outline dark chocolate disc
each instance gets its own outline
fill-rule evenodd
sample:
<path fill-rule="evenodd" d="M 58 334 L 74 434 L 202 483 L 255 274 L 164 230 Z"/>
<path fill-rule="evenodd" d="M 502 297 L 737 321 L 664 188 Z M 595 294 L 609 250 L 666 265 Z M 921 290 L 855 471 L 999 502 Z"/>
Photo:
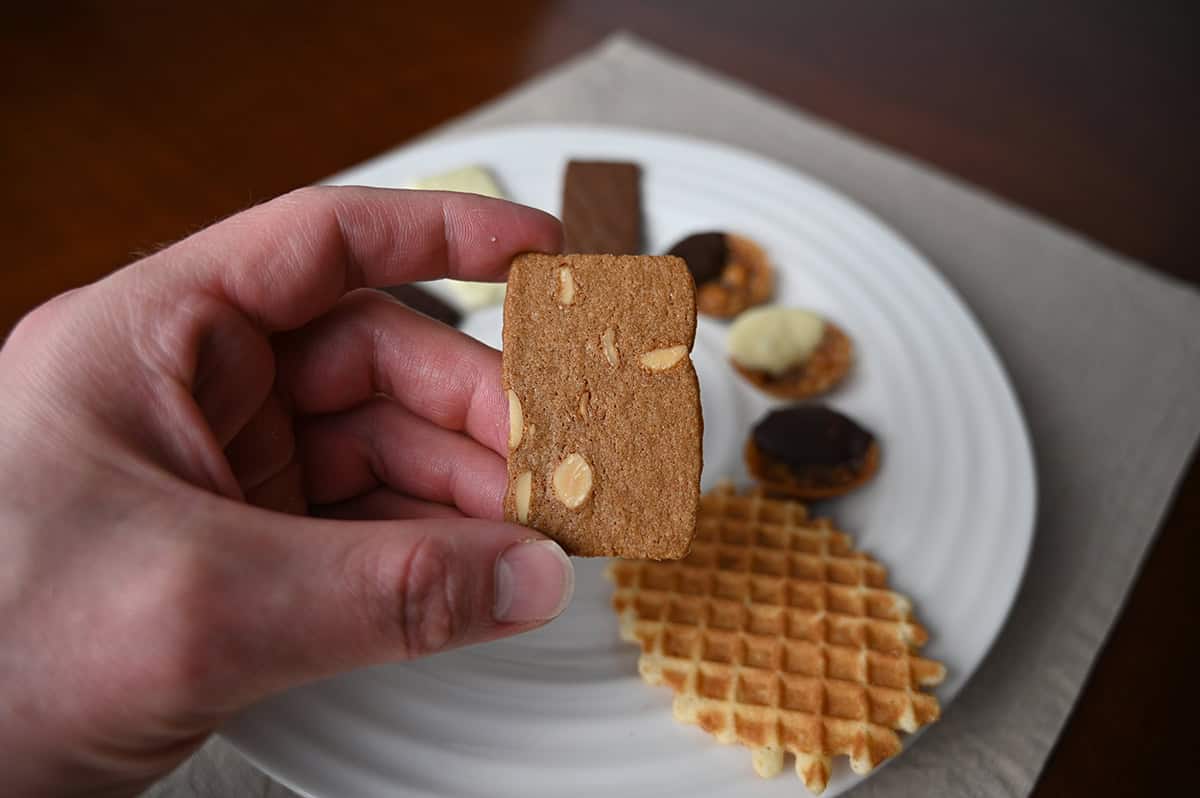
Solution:
<path fill-rule="evenodd" d="M 729 256 L 729 250 L 725 234 L 721 232 L 706 232 L 690 235 L 673 246 L 668 254 L 680 257 L 685 261 L 697 286 L 719 278 Z"/>
<path fill-rule="evenodd" d="M 861 465 L 874 441 L 873 435 L 847 417 L 828 407 L 821 405 L 796 405 L 771 412 L 753 428 L 754 444 L 765 457 L 793 468 L 856 466 Z"/>

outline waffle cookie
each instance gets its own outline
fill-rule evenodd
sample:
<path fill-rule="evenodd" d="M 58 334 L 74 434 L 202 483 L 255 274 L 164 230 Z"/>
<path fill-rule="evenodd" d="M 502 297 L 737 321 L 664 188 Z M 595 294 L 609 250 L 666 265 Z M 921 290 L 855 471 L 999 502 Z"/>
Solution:
<path fill-rule="evenodd" d="M 819 794 L 828 784 L 832 756 L 846 754 L 855 773 L 866 773 L 902 748 L 897 730 L 911 732 L 939 718 L 938 699 L 919 688 L 940 683 L 946 672 L 941 664 L 915 655 L 928 633 L 913 619 L 909 600 L 887 589 L 885 569 L 824 520 L 811 520 L 800 503 L 737 495 L 727 486 L 701 498 L 696 535 L 690 555 L 677 562 L 615 561 L 607 573 L 616 586 L 612 604 L 620 616 L 622 638 L 640 644 L 639 672 L 648 683 L 669 685 L 675 692 L 674 715 L 680 722 L 695 723 L 725 743 L 739 742 L 751 749 L 754 768 L 761 777 L 775 776 L 782 768 L 785 750 L 795 756 L 797 773 L 810 790 Z"/>

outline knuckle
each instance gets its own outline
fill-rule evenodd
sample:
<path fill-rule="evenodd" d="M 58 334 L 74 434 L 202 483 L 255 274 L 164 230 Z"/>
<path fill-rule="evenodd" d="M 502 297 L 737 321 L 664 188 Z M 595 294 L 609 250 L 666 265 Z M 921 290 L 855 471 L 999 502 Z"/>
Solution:
<path fill-rule="evenodd" d="M 400 302 L 382 289 L 371 287 L 363 287 L 352 290 L 339 300 L 338 312 L 359 321 L 364 329 L 374 329 L 382 318 L 386 319 L 388 315 L 395 312 L 396 308 L 402 306 Z"/>
<path fill-rule="evenodd" d="M 340 187 L 312 185 L 297 188 L 269 203 L 277 207 L 281 206 L 301 214 L 306 218 L 323 226 L 328 225 L 328 229 L 323 228 L 319 232 L 332 232 L 337 234 L 334 238 L 340 238 L 341 234 L 338 218 L 338 213 L 344 202 L 346 189 Z"/>
<path fill-rule="evenodd" d="M 374 577 L 373 592 L 377 599 L 367 604 L 375 607 L 373 614 L 374 625 L 385 636 L 398 637 L 404 658 L 413 658 L 439 652 L 463 638 L 471 624 L 470 602 L 465 595 L 460 570 L 456 565 L 452 546 L 444 540 L 431 536 L 424 536 L 400 553 L 377 558 L 379 565 Z"/>
<path fill-rule="evenodd" d="M 329 201 L 335 194 L 335 190 L 329 186 L 315 185 L 307 185 L 289 191 L 284 197 L 286 201 L 300 205 L 319 205 Z"/>

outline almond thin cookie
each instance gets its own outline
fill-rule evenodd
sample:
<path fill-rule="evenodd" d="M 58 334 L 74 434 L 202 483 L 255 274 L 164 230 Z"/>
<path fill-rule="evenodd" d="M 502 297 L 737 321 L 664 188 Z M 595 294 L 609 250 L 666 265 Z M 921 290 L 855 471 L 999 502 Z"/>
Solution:
<path fill-rule="evenodd" d="M 508 490 L 504 501 L 505 519 L 531 526 L 559 542 L 570 555 L 666 559 L 682 557 L 688 551 L 694 531 L 699 488 L 702 427 L 697 376 L 690 358 L 696 327 L 695 293 L 684 262 L 675 257 L 523 254 L 513 260 L 504 310 L 503 383 L 509 402 Z"/>

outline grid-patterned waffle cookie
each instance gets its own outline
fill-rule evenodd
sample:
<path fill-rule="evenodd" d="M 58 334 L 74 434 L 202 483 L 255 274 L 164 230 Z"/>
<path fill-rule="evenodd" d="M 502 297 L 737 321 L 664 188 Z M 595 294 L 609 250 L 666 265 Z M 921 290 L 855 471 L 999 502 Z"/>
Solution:
<path fill-rule="evenodd" d="M 896 729 L 911 732 L 939 718 L 937 699 L 919 688 L 940 683 L 946 674 L 942 664 L 914 655 L 928 635 L 912 618 L 910 601 L 886 588 L 886 570 L 824 520 L 811 520 L 801 503 L 738 495 L 726 485 L 701 498 L 696 537 L 690 555 L 676 562 L 615 561 L 607 571 L 616 588 L 612 603 L 620 616 L 622 637 L 643 647 L 638 670 L 649 684 L 667 684 L 675 691 L 674 714 L 679 721 L 697 724 L 725 743 L 739 742 L 752 749 L 754 769 L 763 777 L 775 776 L 782 768 L 785 750 L 795 754 L 797 774 L 812 792 L 823 792 L 830 775 L 831 756 L 846 753 L 855 772 L 865 773 L 901 749 Z"/>

